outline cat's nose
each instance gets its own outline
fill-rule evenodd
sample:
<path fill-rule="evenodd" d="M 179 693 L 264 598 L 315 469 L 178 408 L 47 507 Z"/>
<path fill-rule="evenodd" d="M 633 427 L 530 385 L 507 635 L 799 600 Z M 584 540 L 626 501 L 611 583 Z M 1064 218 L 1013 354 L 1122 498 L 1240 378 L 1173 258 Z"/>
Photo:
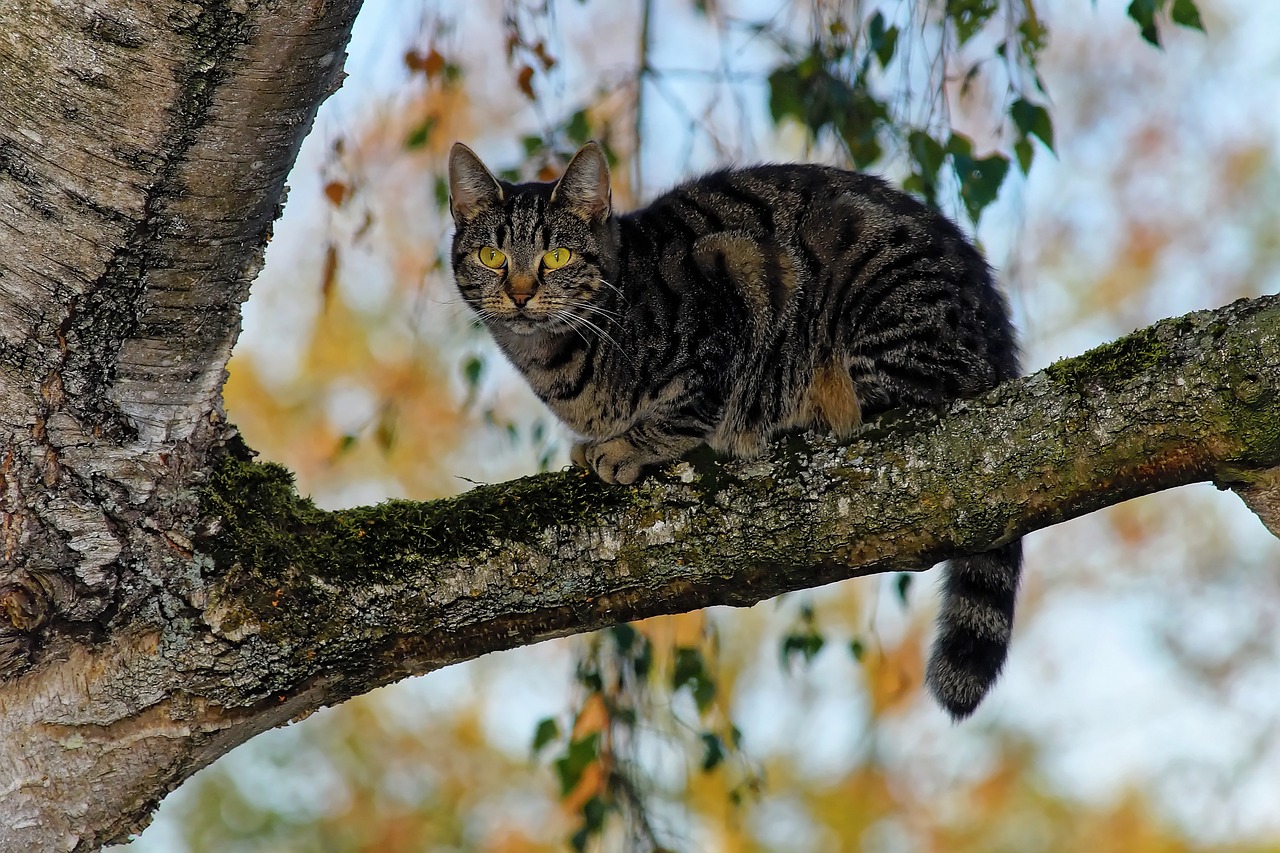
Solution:
<path fill-rule="evenodd" d="M 504 291 L 518 308 L 523 308 L 536 293 L 537 289 L 537 280 L 533 278 L 524 280 L 509 278 L 504 285 Z"/>

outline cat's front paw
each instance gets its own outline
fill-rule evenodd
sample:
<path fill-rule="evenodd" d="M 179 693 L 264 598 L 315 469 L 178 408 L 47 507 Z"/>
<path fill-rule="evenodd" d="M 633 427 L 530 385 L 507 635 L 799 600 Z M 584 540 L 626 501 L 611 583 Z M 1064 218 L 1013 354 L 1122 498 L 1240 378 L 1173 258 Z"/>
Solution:
<path fill-rule="evenodd" d="M 625 485 L 635 483 L 640 477 L 644 467 L 650 460 L 626 440 L 615 439 L 598 445 L 576 444 L 571 449 L 571 460 L 576 466 L 588 468 L 596 473 L 605 483 Z"/>
<path fill-rule="evenodd" d="M 574 443 L 570 449 L 570 458 L 572 465 L 590 470 L 591 466 L 588 461 L 587 452 L 591 449 L 591 445 L 583 443 Z"/>

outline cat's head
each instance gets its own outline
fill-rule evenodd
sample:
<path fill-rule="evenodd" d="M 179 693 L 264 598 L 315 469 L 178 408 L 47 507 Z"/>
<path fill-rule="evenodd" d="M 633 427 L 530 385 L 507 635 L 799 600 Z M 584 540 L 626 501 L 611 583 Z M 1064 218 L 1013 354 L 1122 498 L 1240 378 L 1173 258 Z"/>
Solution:
<path fill-rule="evenodd" d="M 496 179 L 469 147 L 455 142 L 449 158 L 450 206 L 456 228 L 452 248 L 453 271 L 460 293 L 488 325 L 523 335 L 589 328 L 600 323 L 599 309 L 593 304 L 612 283 L 605 281 L 616 264 L 616 243 L 610 223 L 611 209 L 609 173 L 605 155 L 595 143 L 587 143 L 574 155 L 560 179 L 552 183 L 513 184 Z"/>

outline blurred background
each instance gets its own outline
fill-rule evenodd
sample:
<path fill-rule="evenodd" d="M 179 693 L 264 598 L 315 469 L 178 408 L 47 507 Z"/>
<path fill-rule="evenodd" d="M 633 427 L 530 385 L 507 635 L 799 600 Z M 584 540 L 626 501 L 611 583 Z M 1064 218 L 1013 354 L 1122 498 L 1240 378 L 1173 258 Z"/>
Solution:
<path fill-rule="evenodd" d="M 582 140 L 601 139 L 612 161 L 615 206 L 624 210 L 713 165 L 803 159 L 869 168 L 931 199 L 976 234 L 1011 298 L 1029 372 L 1167 316 L 1280 289 L 1280 6 L 1248 0 L 1000 0 L 788 2 L 777 0 L 472 0 L 468 3 L 368 0 L 355 28 L 344 88 L 324 105 L 291 177 L 289 202 L 248 305 L 226 392 L 227 410 L 255 449 L 297 472 L 300 490 L 330 508 L 400 497 L 428 499 L 566 464 L 564 437 L 458 301 L 448 273 L 447 149 L 460 138 L 505 177 L 551 178 Z M 922 658 L 936 601 L 932 574 L 861 579 L 739 610 L 720 608 L 499 654 L 389 687 L 252 740 L 174 792 L 130 851 L 501 851 L 667 849 L 683 851 L 1280 851 L 1280 546 L 1234 496 L 1204 485 L 1137 500 L 1030 536 L 1018 627 L 1004 680 L 971 720 L 956 728 L 921 692 Z"/>

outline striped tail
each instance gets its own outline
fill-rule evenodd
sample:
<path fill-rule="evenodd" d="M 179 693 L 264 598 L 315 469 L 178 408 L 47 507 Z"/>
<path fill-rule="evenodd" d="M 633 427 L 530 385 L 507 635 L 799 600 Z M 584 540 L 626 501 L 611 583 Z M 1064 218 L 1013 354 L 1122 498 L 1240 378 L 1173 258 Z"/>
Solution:
<path fill-rule="evenodd" d="M 926 674 L 926 683 L 935 698 L 958 723 L 972 713 L 998 678 L 1007 656 L 1022 558 L 1021 540 L 1015 541 L 988 552 L 949 561 L 944 570 L 943 595 L 935 641 Z"/>

